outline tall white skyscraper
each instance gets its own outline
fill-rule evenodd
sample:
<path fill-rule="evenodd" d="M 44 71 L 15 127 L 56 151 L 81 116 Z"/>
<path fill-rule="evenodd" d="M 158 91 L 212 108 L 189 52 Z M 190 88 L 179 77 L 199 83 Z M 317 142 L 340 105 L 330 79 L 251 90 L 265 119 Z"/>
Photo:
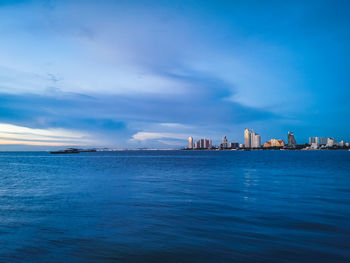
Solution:
<path fill-rule="evenodd" d="M 244 131 L 244 144 L 246 148 L 251 148 L 251 132 L 250 130 L 246 128 Z"/>
<path fill-rule="evenodd" d="M 244 132 L 245 148 L 257 148 L 261 147 L 261 137 L 258 133 L 257 135 L 253 130 L 250 130 L 246 128 Z"/>
<path fill-rule="evenodd" d="M 254 134 L 256 133 L 252 132 L 252 148 L 257 148 L 261 147 L 261 136 L 258 134 Z"/>
<path fill-rule="evenodd" d="M 189 144 L 188 148 L 191 149 L 193 149 L 193 139 L 194 138 L 190 137 L 188 138 Z"/>

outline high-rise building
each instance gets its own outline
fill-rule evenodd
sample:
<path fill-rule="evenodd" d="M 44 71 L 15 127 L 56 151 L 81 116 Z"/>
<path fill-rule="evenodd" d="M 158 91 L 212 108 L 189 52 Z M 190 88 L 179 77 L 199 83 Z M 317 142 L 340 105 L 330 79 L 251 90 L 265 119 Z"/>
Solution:
<path fill-rule="evenodd" d="M 198 142 L 194 143 L 194 147 L 195 149 L 199 149 L 200 147 L 200 141 L 196 141 Z"/>
<path fill-rule="evenodd" d="M 296 145 L 296 141 L 293 133 L 288 131 L 288 146 L 295 147 Z"/>
<path fill-rule="evenodd" d="M 261 136 L 259 134 L 255 134 L 252 130 L 251 139 L 252 137 L 251 141 L 252 141 L 251 147 L 253 148 L 257 148 L 261 147 Z"/>
<path fill-rule="evenodd" d="M 319 137 L 309 137 L 309 144 L 311 145 L 313 143 L 319 143 Z"/>
<path fill-rule="evenodd" d="M 254 131 L 246 128 L 244 132 L 245 147 L 248 148 L 257 148 L 261 147 L 261 136 L 258 134 L 254 133 Z"/>
<path fill-rule="evenodd" d="M 250 130 L 246 128 L 244 131 L 244 142 L 245 142 L 244 144 L 246 148 L 251 148 L 251 132 Z"/>
<path fill-rule="evenodd" d="M 326 145 L 327 143 L 328 138 L 326 137 L 321 137 L 320 140 L 320 144 L 322 145 Z"/>
<path fill-rule="evenodd" d="M 190 137 L 188 138 L 189 144 L 188 148 L 191 149 L 193 149 L 193 139 L 194 138 Z"/>
<path fill-rule="evenodd" d="M 205 139 L 201 139 L 199 140 L 200 142 L 200 148 L 203 148 L 201 149 L 205 148 Z"/>
<path fill-rule="evenodd" d="M 223 136 L 223 140 L 222 145 L 223 148 L 227 148 L 228 144 L 227 146 L 228 142 L 226 136 Z"/>
<path fill-rule="evenodd" d="M 194 148 L 197 149 L 205 149 L 212 148 L 212 141 L 210 140 L 208 140 L 204 138 L 201 139 L 194 143 Z"/>
<path fill-rule="evenodd" d="M 204 148 L 209 148 L 209 140 L 206 140 L 205 138 L 204 143 Z"/>

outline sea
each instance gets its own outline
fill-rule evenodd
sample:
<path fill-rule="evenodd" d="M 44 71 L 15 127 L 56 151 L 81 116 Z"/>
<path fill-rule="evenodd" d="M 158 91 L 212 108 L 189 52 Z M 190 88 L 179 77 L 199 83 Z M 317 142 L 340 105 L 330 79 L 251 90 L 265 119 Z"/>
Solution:
<path fill-rule="evenodd" d="M 350 262 L 350 151 L 174 151 L 140 151 L 94 152 L 54 155 L 47 152 L 0 152 L 0 262 L 163 262 L 316 262 Z"/>

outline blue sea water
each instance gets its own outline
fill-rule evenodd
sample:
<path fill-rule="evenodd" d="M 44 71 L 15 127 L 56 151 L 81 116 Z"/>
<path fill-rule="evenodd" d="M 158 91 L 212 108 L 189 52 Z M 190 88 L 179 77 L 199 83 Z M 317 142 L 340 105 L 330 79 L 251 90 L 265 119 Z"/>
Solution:
<path fill-rule="evenodd" d="M 0 262 L 204 262 L 350 262 L 350 151 L 253 151 L 249 152 L 227 151 L 124 151 L 54 155 L 44 152 L 0 152 Z"/>

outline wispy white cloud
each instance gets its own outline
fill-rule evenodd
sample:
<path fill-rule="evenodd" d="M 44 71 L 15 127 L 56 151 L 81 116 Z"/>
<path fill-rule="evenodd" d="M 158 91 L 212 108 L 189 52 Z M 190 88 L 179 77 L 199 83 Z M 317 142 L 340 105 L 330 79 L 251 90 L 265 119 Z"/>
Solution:
<path fill-rule="evenodd" d="M 87 133 L 77 131 L 73 131 L 65 129 L 35 129 L 27 127 L 15 125 L 4 123 L 0 123 L 0 144 L 16 144 L 31 145 L 52 146 L 75 145 L 86 145 L 92 142 Z"/>
<path fill-rule="evenodd" d="M 175 133 L 167 133 L 149 132 L 138 132 L 132 136 L 132 139 L 135 140 L 142 141 L 160 139 L 175 139 L 184 140 L 189 137 L 188 136 L 187 134 Z"/>
<path fill-rule="evenodd" d="M 163 140 L 159 140 L 159 142 L 165 145 L 173 146 L 178 147 L 184 147 L 184 143 L 183 141 L 179 141 Z"/>
<path fill-rule="evenodd" d="M 172 128 L 189 128 L 192 126 L 188 125 L 187 125 L 179 123 L 160 123 L 159 125 L 163 127 Z"/>

